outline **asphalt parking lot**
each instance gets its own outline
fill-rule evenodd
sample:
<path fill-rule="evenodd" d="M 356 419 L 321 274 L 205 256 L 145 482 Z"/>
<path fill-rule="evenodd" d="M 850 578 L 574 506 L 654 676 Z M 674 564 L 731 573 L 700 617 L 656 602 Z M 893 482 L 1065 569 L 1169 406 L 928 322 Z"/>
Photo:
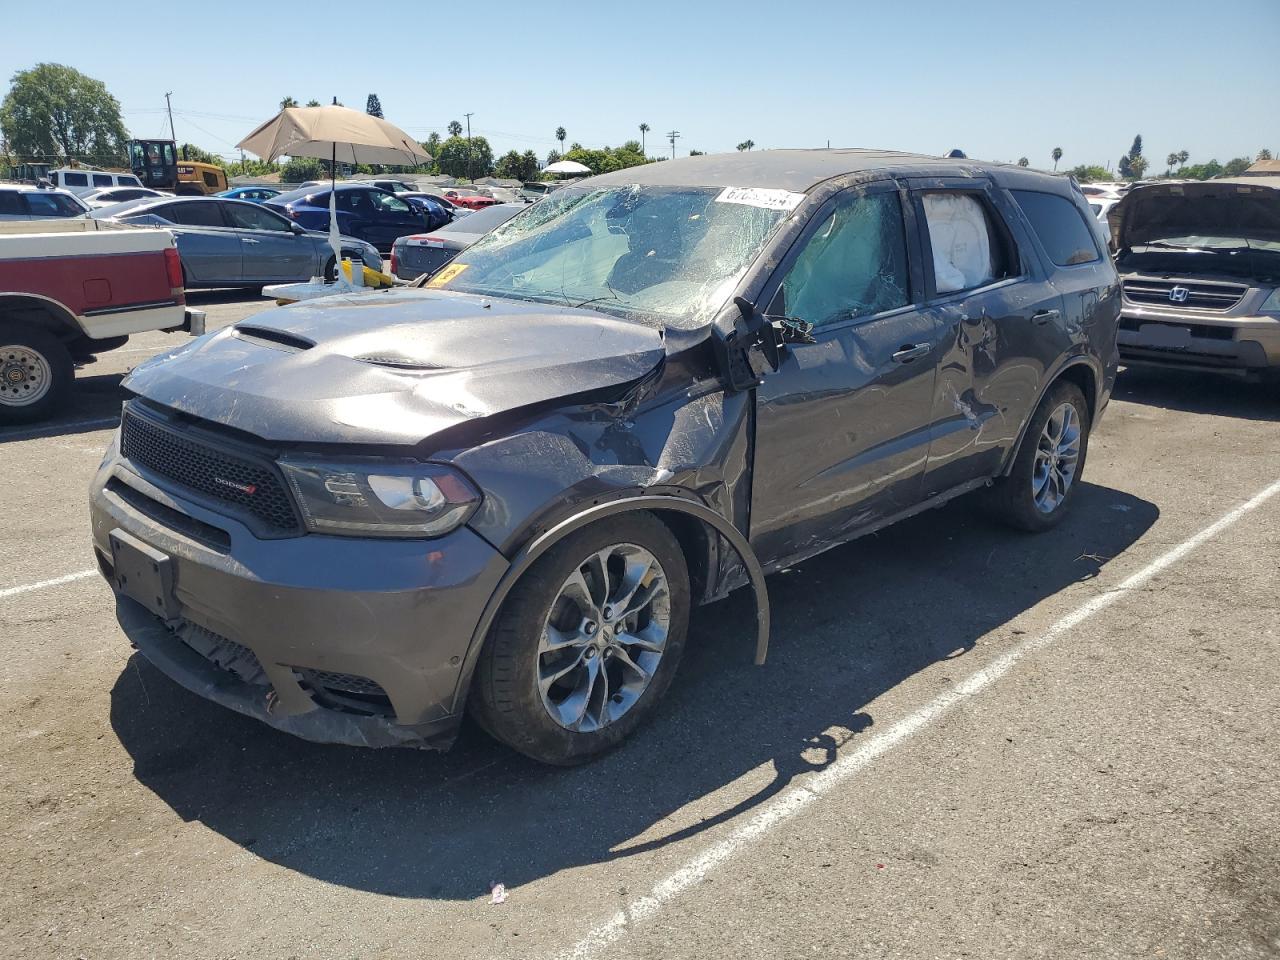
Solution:
<path fill-rule="evenodd" d="M 80 371 L 72 407 L 53 425 L 1 432 L 0 605 L 2 756 L 0 956 L 93 958 L 706 957 L 1280 957 L 1280 389 L 1197 376 L 1126 371 L 1093 440 L 1077 511 L 1053 533 L 1033 538 L 988 525 L 962 500 L 772 577 L 774 632 L 768 665 L 751 666 L 753 610 L 748 596 L 734 596 L 695 615 L 690 650 L 659 717 L 621 750 L 586 768 L 544 769 L 468 729 L 449 755 L 322 746 L 297 741 L 186 693 L 132 653 L 115 624 L 110 592 L 91 567 L 85 494 L 120 404 L 125 369 L 181 340 L 154 332 Z M 263 299 L 219 292 L 192 295 L 214 329 L 264 308 Z M 506 884 L 506 903 L 490 903 L 490 883 Z"/>

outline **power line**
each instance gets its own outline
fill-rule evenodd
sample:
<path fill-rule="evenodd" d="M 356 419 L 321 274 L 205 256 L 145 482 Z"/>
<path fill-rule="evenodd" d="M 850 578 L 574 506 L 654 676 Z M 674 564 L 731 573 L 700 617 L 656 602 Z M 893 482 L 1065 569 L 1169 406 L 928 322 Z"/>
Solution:
<path fill-rule="evenodd" d="M 666 135 L 671 144 L 672 150 L 672 157 L 674 160 L 676 153 L 676 149 L 675 144 L 677 139 L 683 135 L 677 130 L 672 130 Z"/>

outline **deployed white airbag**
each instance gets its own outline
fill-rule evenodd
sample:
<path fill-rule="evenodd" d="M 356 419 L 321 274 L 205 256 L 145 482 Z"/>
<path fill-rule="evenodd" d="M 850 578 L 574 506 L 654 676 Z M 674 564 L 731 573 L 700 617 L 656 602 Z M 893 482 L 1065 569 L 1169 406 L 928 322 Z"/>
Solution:
<path fill-rule="evenodd" d="M 974 288 L 989 282 L 993 276 L 990 238 L 986 218 L 980 202 L 972 196 L 956 193 L 928 193 L 922 198 L 932 247 L 937 290 L 942 293 Z"/>

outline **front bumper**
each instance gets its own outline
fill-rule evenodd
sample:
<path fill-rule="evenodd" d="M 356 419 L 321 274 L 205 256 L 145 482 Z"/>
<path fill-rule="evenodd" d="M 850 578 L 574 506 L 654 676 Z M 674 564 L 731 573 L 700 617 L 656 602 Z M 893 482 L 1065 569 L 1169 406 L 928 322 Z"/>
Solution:
<path fill-rule="evenodd" d="M 271 540 L 260 539 L 241 523 L 153 485 L 112 448 L 95 477 L 90 500 L 92 534 L 100 568 L 117 593 L 117 618 L 126 635 L 154 665 L 189 690 L 284 731 L 309 740 L 375 747 L 401 745 L 447 748 L 456 732 L 462 700 L 459 684 L 466 653 L 485 606 L 508 565 L 500 553 L 466 527 L 436 540 L 365 539 L 310 535 Z M 171 570 L 171 601 L 165 615 L 151 611 L 120 589 L 113 552 L 112 533 L 167 556 Z"/>
<path fill-rule="evenodd" d="M 1280 318 L 1261 315 L 1235 317 L 1149 308 L 1126 303 L 1122 308 L 1117 340 L 1122 363 L 1253 374 L 1280 367 Z"/>

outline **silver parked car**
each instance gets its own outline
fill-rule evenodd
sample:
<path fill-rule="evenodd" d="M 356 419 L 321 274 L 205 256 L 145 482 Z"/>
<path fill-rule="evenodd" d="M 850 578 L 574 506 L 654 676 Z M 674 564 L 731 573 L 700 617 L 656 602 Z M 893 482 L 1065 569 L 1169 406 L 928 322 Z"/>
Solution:
<path fill-rule="evenodd" d="M 336 265 L 327 234 L 308 230 L 257 203 L 210 197 L 183 197 L 139 200 L 96 209 L 89 214 L 94 218 L 169 228 L 176 237 L 186 287 L 257 286 L 269 283 L 307 280 L 315 276 L 336 277 Z M 378 270 L 382 268 L 381 256 L 372 245 L 355 238 L 342 237 L 343 255 Z"/>

